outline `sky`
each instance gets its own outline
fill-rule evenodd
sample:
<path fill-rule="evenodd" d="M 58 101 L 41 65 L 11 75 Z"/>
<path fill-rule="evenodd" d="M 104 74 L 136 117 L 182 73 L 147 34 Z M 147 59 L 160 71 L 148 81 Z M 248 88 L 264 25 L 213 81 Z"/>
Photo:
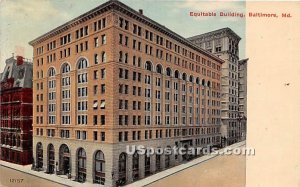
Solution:
<path fill-rule="evenodd" d="M 10 58 L 12 54 L 23 55 L 25 58 L 32 59 L 33 53 L 33 48 L 27 43 L 53 29 L 107 1 L 108 0 L 17 0 L 0 0 L 0 72 L 2 72 L 5 66 L 5 59 Z M 242 38 L 239 45 L 240 49 L 240 59 L 245 58 L 245 18 L 233 17 L 192 17 L 189 15 L 191 11 L 196 12 L 245 12 L 246 7 L 245 2 L 237 1 L 224 1 L 182 0 L 118 0 L 136 10 L 143 9 L 144 15 L 148 17 L 184 37 L 189 37 L 226 27 L 230 28 Z"/>

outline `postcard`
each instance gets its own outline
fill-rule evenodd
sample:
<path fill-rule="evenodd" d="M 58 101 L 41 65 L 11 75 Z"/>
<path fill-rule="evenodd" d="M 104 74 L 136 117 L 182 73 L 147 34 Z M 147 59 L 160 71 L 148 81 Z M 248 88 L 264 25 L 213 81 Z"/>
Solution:
<path fill-rule="evenodd" d="M 300 109 L 299 85 L 300 75 L 299 54 L 300 32 L 300 2 L 215 1 L 189 0 L 100 0 L 96 1 L 46 0 L 1 0 L 0 5 L 0 152 L 0 186 L 10 187 L 21 186 L 35 187 L 46 186 L 103 186 L 107 187 L 128 186 L 141 186 L 162 187 L 171 186 L 204 187 L 300 186 L 300 127 L 297 123 Z"/>

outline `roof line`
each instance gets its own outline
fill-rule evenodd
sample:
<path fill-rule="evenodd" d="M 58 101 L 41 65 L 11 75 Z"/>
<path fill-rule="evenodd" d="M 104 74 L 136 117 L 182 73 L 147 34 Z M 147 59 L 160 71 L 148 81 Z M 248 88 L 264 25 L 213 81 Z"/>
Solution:
<path fill-rule="evenodd" d="M 126 10 L 130 13 L 136 15 L 140 18 L 149 23 L 153 25 L 152 27 L 157 30 L 165 34 L 169 33 L 169 36 L 183 44 L 201 53 L 209 56 L 215 60 L 221 63 L 224 63 L 224 61 L 215 55 L 197 46 L 187 39 L 172 31 L 166 27 L 145 16 L 141 14 L 137 11 L 121 2 L 117 0 L 109 0 L 108 2 L 104 3 L 97 7 L 77 17 L 58 27 L 35 39 L 29 42 L 29 44 L 33 46 L 34 44 L 38 42 L 44 38 L 53 34 L 56 32 L 59 32 L 68 29 L 67 27 L 69 27 L 73 24 L 78 21 L 80 21 L 85 18 L 89 18 L 97 11 L 103 10 L 109 6 L 115 5 Z M 116 6 L 111 8 L 117 10 Z"/>
<path fill-rule="evenodd" d="M 221 28 L 216 30 L 210 31 L 206 33 L 201 34 L 194 36 L 193 36 L 186 38 L 190 40 L 192 39 L 204 36 L 205 35 L 210 35 L 217 32 L 224 31 L 228 31 L 230 32 L 238 38 L 238 40 L 241 40 L 241 37 L 237 34 L 230 28 L 228 27 L 224 27 L 226 28 Z"/>
<path fill-rule="evenodd" d="M 57 31 L 59 31 L 63 29 L 68 26 L 69 26 L 75 22 L 80 20 L 89 15 L 90 14 L 94 13 L 96 10 L 104 8 L 106 6 L 112 4 L 110 3 L 115 1 L 116 0 L 111 0 L 107 2 L 100 5 L 95 8 L 94 8 L 91 10 L 80 15 L 81 16 L 76 17 L 73 19 L 55 28 L 44 34 L 29 42 L 30 45 L 35 45 L 33 44 L 40 41 L 38 40 L 40 40 L 53 33 Z"/>

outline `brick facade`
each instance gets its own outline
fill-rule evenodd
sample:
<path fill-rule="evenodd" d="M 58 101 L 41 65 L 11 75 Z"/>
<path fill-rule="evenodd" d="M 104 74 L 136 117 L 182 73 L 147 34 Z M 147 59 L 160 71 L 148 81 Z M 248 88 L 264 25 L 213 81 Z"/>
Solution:
<path fill-rule="evenodd" d="M 34 49 L 33 102 L 33 145 L 34 169 L 59 174 L 65 174 L 69 171 L 70 177 L 80 182 L 100 183 L 109 186 L 128 183 L 160 171 L 189 159 L 178 155 L 161 155 L 160 161 L 156 161 L 159 157 L 152 155 L 148 158 L 143 155 L 138 155 L 138 160 L 129 154 L 122 155 L 126 150 L 126 145 L 142 145 L 155 148 L 177 147 L 219 146 L 221 134 L 220 129 L 221 66 L 224 61 L 213 55 L 197 47 L 187 40 L 136 11 L 117 1 L 109 1 L 71 21 L 30 42 Z M 105 156 L 100 158 L 99 166 L 96 162 L 98 150 Z M 55 170 L 53 170 L 53 161 L 49 162 L 49 157 L 55 162 Z M 50 154 L 51 149 L 54 148 L 54 158 Z M 62 147 L 67 149 L 62 153 Z M 134 169 L 134 162 L 138 169 Z"/>
<path fill-rule="evenodd" d="M 0 155 L 0 159 L 6 161 L 18 164 L 25 165 L 32 163 L 32 90 L 31 86 L 32 74 L 32 65 L 28 62 L 21 62 L 24 64 L 17 64 L 17 60 L 13 57 L 6 60 L 6 66 L 4 71 L 0 77 L 1 82 L 0 97 L 0 105 L 1 111 L 0 128 L 1 140 L 0 149 L 1 147 Z"/>

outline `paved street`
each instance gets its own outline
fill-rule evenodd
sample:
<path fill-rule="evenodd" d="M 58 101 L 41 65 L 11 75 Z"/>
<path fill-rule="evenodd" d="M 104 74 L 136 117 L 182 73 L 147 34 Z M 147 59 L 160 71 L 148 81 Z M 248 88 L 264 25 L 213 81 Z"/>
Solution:
<path fill-rule="evenodd" d="M 240 156 L 233 155 L 229 156 L 218 156 L 205 162 L 182 171 L 174 174 L 170 176 L 158 181 L 147 186 L 151 187 L 172 187 L 176 186 L 195 187 L 195 186 L 200 187 L 244 187 L 246 180 L 246 156 Z"/>
<path fill-rule="evenodd" d="M 174 167 L 148 177 L 128 185 L 128 187 L 138 187 L 142 186 L 153 187 L 172 187 L 176 186 L 193 187 L 197 186 L 198 187 L 245 187 L 246 177 L 246 155 L 206 155 L 199 158 L 197 158 L 191 161 Z M 227 147 L 228 148 L 245 148 L 245 142 L 240 142 Z M 224 153 L 224 149 L 217 151 L 223 153 Z"/>
<path fill-rule="evenodd" d="M 156 187 L 171 187 L 176 186 L 195 187 L 193 186 L 202 187 L 245 187 L 246 163 L 246 156 L 242 155 L 218 155 L 207 155 L 163 171 L 128 185 L 128 187 L 139 187 L 143 186 Z M 27 167 L 0 161 L 0 186 L 7 187 L 42 187 L 48 187 L 71 186 L 81 187 L 86 186 L 86 187 L 99 186 L 99 185 L 88 183 L 84 183 L 84 184 L 72 181 L 68 179 L 60 177 L 56 175 L 49 175 L 42 172 L 32 171 L 29 164 Z M 228 147 L 235 148 L 245 146 L 245 142 L 241 142 Z M 23 178 L 22 182 L 19 181 Z"/>
<path fill-rule="evenodd" d="M 0 168 L 0 186 L 3 187 L 49 187 L 59 187 L 64 186 L 57 183 L 41 178 L 34 176 L 30 174 L 21 172 L 1 165 Z M 22 179 L 22 183 L 21 181 Z"/>

